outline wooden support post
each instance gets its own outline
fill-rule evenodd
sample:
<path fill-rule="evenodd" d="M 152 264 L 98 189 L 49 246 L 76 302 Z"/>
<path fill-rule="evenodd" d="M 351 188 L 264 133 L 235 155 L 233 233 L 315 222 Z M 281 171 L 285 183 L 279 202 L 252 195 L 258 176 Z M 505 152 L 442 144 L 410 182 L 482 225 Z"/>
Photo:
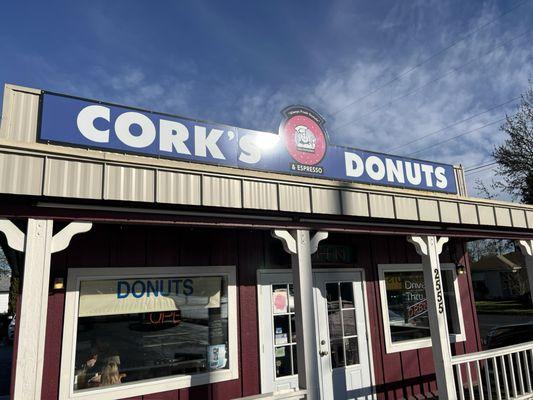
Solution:
<path fill-rule="evenodd" d="M 409 236 L 408 241 L 414 245 L 417 252 L 422 258 L 423 271 L 428 310 L 432 348 L 434 359 L 439 398 L 443 400 L 456 400 L 457 396 L 454 379 L 453 368 L 451 362 L 451 353 L 443 290 L 442 276 L 439 259 L 443 246 L 449 239 L 445 237 L 438 238 L 434 236 Z"/>
<path fill-rule="evenodd" d="M 315 308 L 313 294 L 313 281 L 311 255 L 317 251 L 319 242 L 328 236 L 327 232 L 318 232 L 311 238 L 308 230 L 296 230 L 291 232 L 284 230 L 273 230 L 272 235 L 283 242 L 284 249 L 291 255 L 294 288 L 295 294 L 295 309 L 296 329 L 298 333 L 297 345 L 299 389 L 307 390 L 307 400 L 320 400 L 319 367 L 318 353 L 320 346 L 318 342 L 317 327 L 315 316 Z"/>
<path fill-rule="evenodd" d="M 48 296 L 49 284 L 53 221 L 47 220 L 28 219 L 25 247 L 25 254 L 20 312 L 17 316 L 18 334 L 17 360 L 15 374 L 14 399 L 36 400 L 41 398 L 42 377 L 44 360 L 44 353 Z"/>
<path fill-rule="evenodd" d="M 527 240 L 520 240 L 519 245 L 524 256 L 526 265 L 528 278 L 529 282 L 530 294 L 533 301 L 533 242 L 532 238 Z"/>
<path fill-rule="evenodd" d="M 18 331 L 17 363 L 15 373 L 15 381 L 13 399 L 18 400 L 40 400 L 41 396 L 45 342 L 50 273 L 51 254 L 67 248 L 71 239 L 75 234 L 88 231 L 92 227 L 92 223 L 82 222 L 75 222 L 71 223 L 53 237 L 53 220 L 31 219 L 27 223 L 27 231 L 25 235 L 10 220 L 0 219 L 0 231 L 6 235 L 9 246 L 16 250 L 25 252 L 20 313 L 17 317 Z"/>

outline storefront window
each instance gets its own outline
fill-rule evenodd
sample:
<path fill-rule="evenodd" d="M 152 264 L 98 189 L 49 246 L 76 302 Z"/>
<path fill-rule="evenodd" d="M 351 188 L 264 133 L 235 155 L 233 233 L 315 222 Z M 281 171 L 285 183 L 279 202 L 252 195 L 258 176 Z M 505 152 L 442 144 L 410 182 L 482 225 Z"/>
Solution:
<path fill-rule="evenodd" d="M 489 350 L 533 341 L 533 292 L 530 287 L 530 278 L 533 283 L 532 271 L 527 267 L 524 249 L 516 242 L 512 240 L 491 238 L 492 239 L 477 239 L 467 242 L 467 250 L 470 260 L 470 271 L 480 337 L 483 350 Z"/>
<path fill-rule="evenodd" d="M 72 390 L 77 393 L 104 387 L 118 387 L 153 379 L 208 374 L 218 371 L 228 371 L 230 367 L 230 331 L 228 313 L 228 277 L 224 275 L 185 276 L 169 276 L 115 279 L 89 279 L 79 281 L 78 310 L 72 380 Z"/>
<path fill-rule="evenodd" d="M 385 320 L 387 324 L 386 330 L 389 335 L 388 339 L 392 346 L 408 341 L 425 339 L 429 340 L 430 334 L 427 304 L 423 274 L 421 266 L 411 265 L 404 265 L 398 266 L 384 265 L 380 267 L 382 283 L 382 294 Z M 452 266 L 446 267 L 442 266 L 442 275 L 443 291 L 449 332 L 454 340 L 463 333 L 459 305 L 459 295 L 457 289 L 455 273 Z M 424 347 L 427 343 L 418 343 L 408 348 Z M 398 350 L 405 350 L 407 346 L 403 346 Z"/>

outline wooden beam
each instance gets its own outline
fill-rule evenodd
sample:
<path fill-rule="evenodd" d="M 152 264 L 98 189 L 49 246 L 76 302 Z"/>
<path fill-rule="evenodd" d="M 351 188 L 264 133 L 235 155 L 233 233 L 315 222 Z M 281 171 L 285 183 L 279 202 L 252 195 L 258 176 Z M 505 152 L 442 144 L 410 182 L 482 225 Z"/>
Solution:
<path fill-rule="evenodd" d="M 428 307 L 428 312 L 433 355 L 435 366 L 439 398 L 445 400 L 456 400 L 457 396 L 455 386 L 451 355 L 448 327 L 447 323 L 443 287 L 442 274 L 440 266 L 439 256 L 445 243 L 449 241 L 448 237 L 424 236 L 409 236 L 408 241 L 414 245 L 417 252 L 422 258 L 423 271 L 425 288 Z"/>
<path fill-rule="evenodd" d="M 47 220 L 29 219 L 26 232 L 24 269 L 20 312 L 17 316 L 18 332 L 17 362 L 15 371 L 14 400 L 36 400 L 41 398 L 41 393 L 44 359 L 49 284 L 53 221 Z"/>
<path fill-rule="evenodd" d="M 10 221 L 0 221 L 0 230 L 6 233 L 9 245 L 19 251 L 25 251 L 24 269 L 20 312 L 17 317 L 18 331 L 17 363 L 15 368 L 14 400 L 36 400 L 41 399 L 41 394 L 43 373 L 50 274 L 51 254 L 66 249 L 75 234 L 86 232 L 91 229 L 92 224 L 87 222 L 72 222 L 53 237 L 53 219 L 28 219 L 26 236 Z M 21 244 L 21 236 L 25 240 Z"/>
<path fill-rule="evenodd" d="M 291 258 L 295 296 L 295 315 L 296 329 L 298 333 L 297 349 L 298 365 L 298 376 L 299 388 L 307 391 L 307 400 L 317 400 L 321 398 L 319 363 L 318 355 L 320 346 L 317 331 L 317 325 L 315 317 L 314 291 L 311 256 L 317 250 L 319 242 L 328 236 L 327 232 L 318 232 L 311 238 L 308 230 L 273 230 L 272 236 L 282 241 L 285 251 L 291 254 Z"/>

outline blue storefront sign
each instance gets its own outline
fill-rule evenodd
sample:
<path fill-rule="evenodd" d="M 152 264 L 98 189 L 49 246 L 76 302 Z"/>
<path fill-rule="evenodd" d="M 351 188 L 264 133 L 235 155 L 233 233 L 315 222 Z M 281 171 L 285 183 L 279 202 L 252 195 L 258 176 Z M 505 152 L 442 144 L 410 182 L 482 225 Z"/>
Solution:
<path fill-rule="evenodd" d="M 39 141 L 57 143 L 97 149 L 233 167 L 345 181 L 451 193 L 457 192 L 453 166 L 449 165 L 389 155 L 329 144 L 323 118 L 316 112 L 304 106 L 291 106 L 282 111 L 283 119 L 278 133 L 264 132 L 169 115 L 51 93 L 43 93 Z"/>

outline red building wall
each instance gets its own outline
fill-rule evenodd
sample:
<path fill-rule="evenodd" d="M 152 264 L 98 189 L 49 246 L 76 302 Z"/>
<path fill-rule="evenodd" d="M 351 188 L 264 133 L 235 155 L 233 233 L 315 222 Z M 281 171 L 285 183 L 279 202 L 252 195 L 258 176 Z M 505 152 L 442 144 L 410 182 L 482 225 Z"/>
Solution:
<path fill-rule="evenodd" d="M 378 264 L 395 263 L 421 263 L 420 257 L 416 253 L 413 246 L 402 237 L 375 236 L 356 239 L 360 257 L 359 262 L 365 270 L 373 352 L 375 379 L 375 383 L 377 387 L 378 398 L 394 399 L 418 397 L 422 395 L 430 397 L 436 394 L 436 385 L 432 348 L 426 348 L 387 354 L 385 346 L 381 298 L 379 290 Z M 452 354 L 463 354 L 481 350 L 481 345 L 478 328 L 468 262 L 462 242 L 451 242 L 452 252 L 467 269 L 466 273 L 458 277 L 464 323 L 466 335 L 466 341 L 452 344 Z M 449 254 L 446 250 L 441 256 L 441 262 L 449 262 Z"/>
<path fill-rule="evenodd" d="M 66 277 L 67 268 L 84 267 L 217 266 L 226 265 L 237 265 L 239 342 L 239 379 L 167 392 L 135 397 L 140 400 L 228 399 L 260 393 L 260 379 L 257 310 L 256 272 L 258 268 L 289 267 L 290 258 L 282 249 L 281 243 L 271 238 L 269 232 L 263 231 L 221 229 L 217 230 L 147 226 L 96 225 L 90 232 L 75 237 L 67 250 L 52 256 L 52 279 L 57 276 Z M 352 246 L 356 259 L 353 265 L 365 268 L 365 274 L 371 332 L 375 380 L 379 398 L 395 399 L 412 397 L 423 394 L 431 398 L 436 388 L 431 348 L 386 354 L 384 341 L 377 265 L 381 263 L 394 263 L 421 262 L 411 246 L 401 237 L 350 235 L 332 235 L 326 242 Z M 64 292 L 51 292 L 49 299 L 42 398 L 48 400 L 57 399 L 58 393 L 64 305 Z M 459 277 L 467 341 L 452 345 L 454 354 L 477 351 L 481 348 L 478 332 L 474 306 L 472 285 L 468 273 Z M 453 244 L 458 256 L 464 255 L 462 243 Z M 462 262 L 468 266 L 466 258 Z"/>
<path fill-rule="evenodd" d="M 240 376 L 238 380 L 224 382 L 161 393 L 135 397 L 144 400 L 227 399 L 259 393 L 259 369 L 255 277 L 255 268 L 242 268 L 241 266 L 253 266 L 262 261 L 262 243 L 258 236 L 245 231 L 206 231 L 191 229 L 179 229 L 160 227 L 140 227 L 112 225 L 95 225 L 90 233 L 74 238 L 68 250 L 53 256 L 52 263 L 52 276 L 66 276 L 66 267 L 129 267 L 237 265 L 238 299 L 239 305 L 238 316 L 240 327 L 238 336 Z M 64 293 L 58 292 L 50 294 L 49 300 L 43 381 L 42 399 L 57 399 L 58 393 L 64 305 Z"/>

